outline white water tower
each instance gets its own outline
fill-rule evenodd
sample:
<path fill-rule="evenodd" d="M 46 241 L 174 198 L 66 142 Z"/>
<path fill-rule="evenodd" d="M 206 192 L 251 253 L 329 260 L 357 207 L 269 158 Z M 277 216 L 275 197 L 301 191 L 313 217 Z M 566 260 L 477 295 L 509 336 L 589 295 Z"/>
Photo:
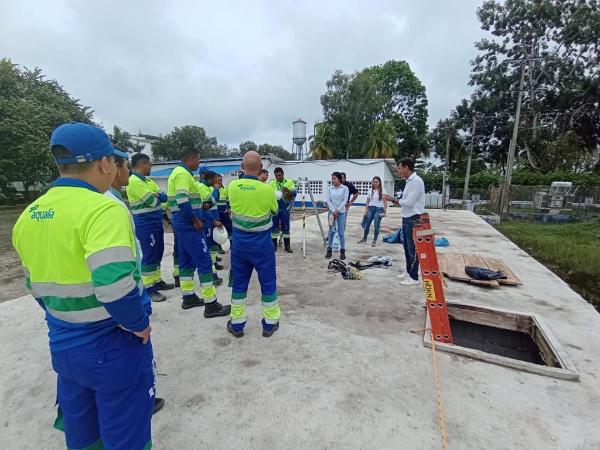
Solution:
<path fill-rule="evenodd" d="M 309 152 L 305 152 L 306 136 L 306 122 L 299 118 L 292 123 L 293 127 L 293 140 L 292 154 L 301 162 L 304 158 L 304 154 Z"/>

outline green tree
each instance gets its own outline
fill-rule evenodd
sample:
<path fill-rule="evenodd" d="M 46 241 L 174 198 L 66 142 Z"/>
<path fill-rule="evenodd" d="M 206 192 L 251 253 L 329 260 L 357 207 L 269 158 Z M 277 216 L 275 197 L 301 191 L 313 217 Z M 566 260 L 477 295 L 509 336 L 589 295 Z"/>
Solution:
<path fill-rule="evenodd" d="M 25 190 L 24 195 L 29 198 L 30 188 L 40 188 L 57 176 L 55 165 L 49 149 L 49 139 L 54 128 L 63 123 L 73 121 L 92 123 L 93 111 L 88 107 L 83 106 L 66 92 L 57 81 L 45 79 L 40 69 L 21 68 L 7 59 L 1 59 L 0 64 L 0 170 L 0 190 L 7 196 L 13 195 L 13 182 L 21 182 Z"/>
<path fill-rule="evenodd" d="M 110 134 L 111 140 L 114 146 L 124 151 L 130 152 L 134 152 L 137 148 L 137 144 L 132 141 L 130 133 L 122 129 L 116 125 L 114 125 L 112 134 Z"/>
<path fill-rule="evenodd" d="M 282 159 L 287 160 L 293 160 L 294 156 L 289 152 L 279 145 L 273 145 L 266 143 L 259 145 L 257 150 L 260 155 L 273 155 Z"/>
<path fill-rule="evenodd" d="M 392 123 L 387 121 L 379 121 L 374 124 L 371 131 L 367 137 L 363 145 L 364 154 L 370 158 L 391 158 L 395 155 L 397 147 L 396 140 L 396 131 Z"/>
<path fill-rule="evenodd" d="M 488 0 L 476 11 L 483 29 L 492 35 L 475 43 L 479 53 L 472 64 L 471 84 L 476 87 L 472 99 L 472 108 L 482 116 L 497 118 L 489 121 L 484 145 L 486 161 L 497 166 L 503 166 L 511 137 L 513 124 L 510 119 L 514 114 L 521 70 L 525 73 L 523 104 L 519 126 L 518 150 L 521 164 L 527 164 L 543 172 L 551 170 L 559 163 L 572 170 L 588 170 L 596 161 L 593 155 L 600 142 L 600 123 L 597 119 L 600 112 L 600 45 L 600 4 L 594 0 L 507 0 L 503 2 Z M 576 144 L 572 152 L 563 152 L 565 139 Z M 579 137 L 575 141 L 572 133 Z"/>
<path fill-rule="evenodd" d="M 198 150 L 202 158 L 210 158 L 227 156 L 227 147 L 219 144 L 216 137 L 212 137 L 208 136 L 203 127 L 187 125 L 180 128 L 176 126 L 173 131 L 164 136 L 160 136 L 158 140 L 153 144 L 152 149 L 153 155 L 156 159 L 165 160 L 178 160 L 183 150 L 190 148 Z"/>
<path fill-rule="evenodd" d="M 258 151 L 258 145 L 252 141 L 248 140 L 241 143 L 240 143 L 239 147 L 239 151 L 243 154 L 249 151 Z"/>
<path fill-rule="evenodd" d="M 333 127 L 327 122 L 323 122 L 316 125 L 315 135 L 313 139 L 310 143 L 311 159 L 320 160 L 326 160 L 334 158 L 334 152 L 332 147 L 333 135 Z"/>
<path fill-rule="evenodd" d="M 376 123 L 382 121 L 387 122 L 394 128 L 395 157 L 428 155 L 429 147 L 427 128 L 427 100 L 424 87 L 405 61 L 389 61 L 382 65 L 370 67 L 353 74 L 346 74 L 337 70 L 327 84 L 327 91 L 321 98 L 325 120 L 332 128 L 331 147 L 334 151 L 334 156 L 338 158 L 349 157 L 366 157 L 367 140 L 371 137 Z"/>

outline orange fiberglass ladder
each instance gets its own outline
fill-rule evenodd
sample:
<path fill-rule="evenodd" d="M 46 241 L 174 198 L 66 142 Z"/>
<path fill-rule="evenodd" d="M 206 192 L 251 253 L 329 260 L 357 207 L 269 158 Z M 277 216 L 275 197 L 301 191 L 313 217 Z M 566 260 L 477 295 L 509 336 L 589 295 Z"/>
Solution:
<path fill-rule="evenodd" d="M 453 342 L 446 303 L 443 289 L 442 274 L 439 269 L 435 247 L 435 237 L 430 223 L 429 214 L 420 214 L 420 218 L 416 222 L 413 230 L 413 234 L 416 250 L 416 255 L 418 259 L 425 293 L 427 310 L 430 320 L 432 337 L 435 341 L 452 344 Z"/>

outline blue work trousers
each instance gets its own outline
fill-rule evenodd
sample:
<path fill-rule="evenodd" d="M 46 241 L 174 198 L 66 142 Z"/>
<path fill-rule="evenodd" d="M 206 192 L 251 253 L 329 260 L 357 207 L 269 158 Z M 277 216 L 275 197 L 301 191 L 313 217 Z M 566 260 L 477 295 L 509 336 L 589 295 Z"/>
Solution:
<path fill-rule="evenodd" d="M 274 239 L 279 237 L 281 233 L 285 239 L 290 237 L 290 213 L 289 209 L 285 208 L 281 209 L 280 207 L 277 214 L 273 218 L 272 238 Z"/>
<path fill-rule="evenodd" d="M 116 327 L 113 332 L 93 342 L 71 349 L 52 353 L 52 365 L 58 375 L 57 394 L 61 423 L 65 433 L 67 449 L 93 448 L 103 448 L 107 450 L 125 449 L 140 450 L 151 446 L 151 421 L 156 392 L 152 343 L 143 344 L 140 338 L 129 332 Z"/>

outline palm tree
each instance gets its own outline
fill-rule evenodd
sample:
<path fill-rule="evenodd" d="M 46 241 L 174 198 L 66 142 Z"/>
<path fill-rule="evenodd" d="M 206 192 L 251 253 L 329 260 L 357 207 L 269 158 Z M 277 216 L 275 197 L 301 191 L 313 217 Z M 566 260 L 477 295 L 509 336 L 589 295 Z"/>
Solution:
<path fill-rule="evenodd" d="M 315 135 L 310 145 L 312 158 L 316 160 L 325 160 L 332 159 L 335 154 L 331 145 L 332 137 L 332 128 L 330 124 L 326 122 L 323 122 L 316 125 Z"/>
<path fill-rule="evenodd" d="M 373 126 L 363 145 L 363 152 L 367 157 L 376 159 L 381 158 L 392 158 L 397 150 L 396 133 L 394 126 L 388 121 L 378 121 Z"/>

